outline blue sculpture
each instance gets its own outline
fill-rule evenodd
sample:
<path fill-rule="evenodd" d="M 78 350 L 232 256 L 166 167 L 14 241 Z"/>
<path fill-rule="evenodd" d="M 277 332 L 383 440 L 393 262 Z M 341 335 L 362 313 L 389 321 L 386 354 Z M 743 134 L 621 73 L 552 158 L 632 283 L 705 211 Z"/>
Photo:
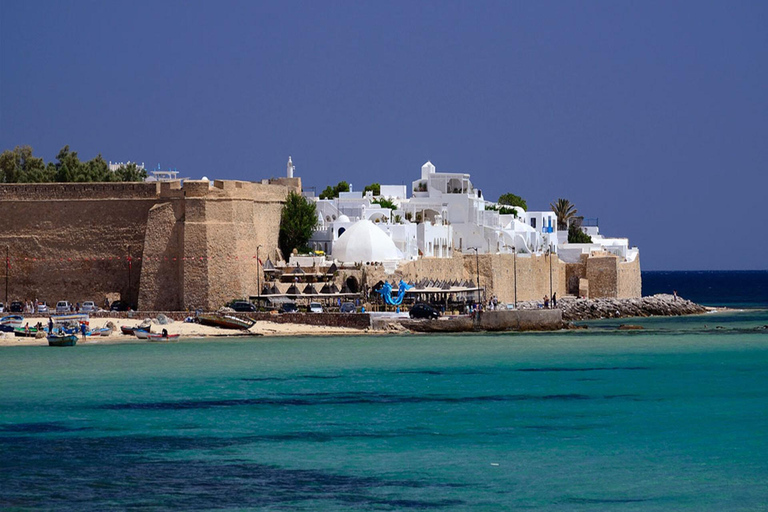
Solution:
<path fill-rule="evenodd" d="M 387 280 L 377 292 L 382 296 L 384 300 L 387 304 L 396 306 L 402 304 L 403 299 L 406 291 L 413 287 L 405 283 L 402 279 L 399 283 L 399 287 L 397 295 L 394 299 L 392 296 L 392 286 Z"/>

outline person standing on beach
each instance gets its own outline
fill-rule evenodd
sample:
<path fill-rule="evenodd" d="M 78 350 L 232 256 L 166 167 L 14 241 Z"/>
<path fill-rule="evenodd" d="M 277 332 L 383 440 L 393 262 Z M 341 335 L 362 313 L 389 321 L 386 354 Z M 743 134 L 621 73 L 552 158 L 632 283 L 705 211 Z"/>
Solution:
<path fill-rule="evenodd" d="M 678 298 L 677 291 L 675 290 L 673 290 L 673 300 L 675 300 L 675 302 Z"/>
<path fill-rule="evenodd" d="M 554 292 L 552 296 L 552 308 L 555 309 L 557 308 L 557 303 L 556 292 Z"/>
<path fill-rule="evenodd" d="M 549 299 L 547 295 L 545 295 L 543 300 L 544 304 L 544 308 L 547 309 L 549 308 Z"/>
<path fill-rule="evenodd" d="M 85 322 L 81 322 L 80 324 L 80 328 L 82 336 L 82 339 L 85 340 L 86 336 L 86 324 Z"/>

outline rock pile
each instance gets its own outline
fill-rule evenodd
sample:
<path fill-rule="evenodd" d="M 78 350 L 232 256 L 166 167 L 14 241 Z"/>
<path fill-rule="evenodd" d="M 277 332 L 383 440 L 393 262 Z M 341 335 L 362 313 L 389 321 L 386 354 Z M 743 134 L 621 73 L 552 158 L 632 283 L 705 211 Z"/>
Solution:
<path fill-rule="evenodd" d="M 708 309 L 691 301 L 668 294 L 659 294 L 652 296 L 628 299 L 613 299 L 609 298 L 595 299 L 581 299 L 566 297 L 558 300 L 558 308 L 562 309 L 564 321 L 571 321 L 612 318 L 660 316 L 675 316 L 705 313 Z M 539 303 L 534 302 L 518 303 L 520 309 L 531 309 L 539 307 Z"/>

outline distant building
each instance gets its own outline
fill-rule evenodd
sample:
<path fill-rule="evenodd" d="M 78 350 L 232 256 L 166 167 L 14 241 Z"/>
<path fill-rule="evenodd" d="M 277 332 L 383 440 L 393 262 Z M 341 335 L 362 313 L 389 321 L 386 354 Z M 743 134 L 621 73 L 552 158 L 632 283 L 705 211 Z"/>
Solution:
<path fill-rule="evenodd" d="M 352 226 L 363 221 L 371 221 L 390 238 L 400 253 L 396 258 L 390 252 L 372 261 L 411 261 L 421 257 L 452 258 L 454 249 L 463 252 L 476 249 L 479 254 L 513 253 L 536 253 L 550 249 L 555 252 L 558 238 L 556 217 L 553 212 L 527 212 L 520 208 L 514 208 L 512 213 L 503 213 L 489 208 L 499 208 L 496 204 L 485 200 L 481 190 L 474 187 L 467 173 L 438 173 L 430 161 L 422 166 L 420 178 L 412 182 L 412 196 L 408 198 L 406 186 L 382 185 L 379 196 L 374 196 L 372 192 L 342 192 L 337 199 L 315 199 L 318 213 L 319 226 L 310 241 L 313 248 L 338 259 L 333 247 Z M 386 207 L 390 202 L 395 208 Z"/>
<path fill-rule="evenodd" d="M 145 168 L 144 162 L 140 165 L 136 162 L 115 162 L 109 161 L 108 164 L 109 170 L 113 172 L 117 171 L 120 168 L 131 164 L 135 164 L 138 169 L 144 170 Z"/>

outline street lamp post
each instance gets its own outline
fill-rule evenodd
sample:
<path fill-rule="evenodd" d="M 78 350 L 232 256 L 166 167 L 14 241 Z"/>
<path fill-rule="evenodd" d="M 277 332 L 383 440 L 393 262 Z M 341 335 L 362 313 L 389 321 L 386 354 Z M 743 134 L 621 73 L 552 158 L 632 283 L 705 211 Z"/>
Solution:
<path fill-rule="evenodd" d="M 514 304 L 516 310 L 517 308 L 517 287 L 516 266 L 516 249 L 517 248 L 513 247 L 513 262 L 514 284 Z"/>
<path fill-rule="evenodd" d="M 9 280 L 10 266 L 9 251 L 9 247 L 7 244 L 6 249 L 6 258 L 5 281 L 5 307 L 8 308 L 8 296 Z"/>
<path fill-rule="evenodd" d="M 549 296 L 551 301 L 553 289 L 552 267 L 552 248 L 550 243 L 549 252 L 548 250 L 549 262 L 549 266 L 550 288 L 550 292 Z"/>
<path fill-rule="evenodd" d="M 261 294 L 260 282 L 261 270 L 261 264 L 259 254 L 259 250 L 263 245 L 257 245 L 257 310 L 260 310 Z"/>
<path fill-rule="evenodd" d="M 478 299 L 478 303 L 482 302 L 481 301 L 480 289 L 479 270 L 479 261 L 478 248 L 476 247 L 471 247 L 467 248 L 470 250 L 474 250 L 476 254 L 476 282 Z"/>

